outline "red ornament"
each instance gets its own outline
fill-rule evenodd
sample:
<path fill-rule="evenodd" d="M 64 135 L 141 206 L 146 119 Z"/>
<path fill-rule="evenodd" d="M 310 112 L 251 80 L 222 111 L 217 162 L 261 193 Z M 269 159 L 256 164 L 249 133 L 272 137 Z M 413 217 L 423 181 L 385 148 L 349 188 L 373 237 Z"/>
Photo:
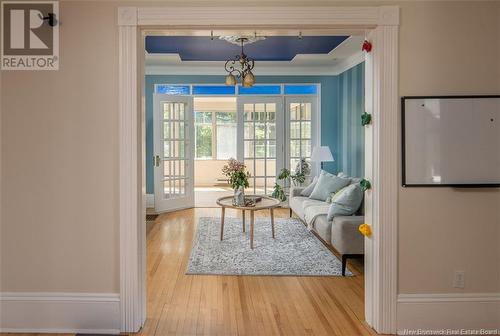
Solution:
<path fill-rule="evenodd" d="M 372 48 L 372 45 L 370 41 L 366 40 L 365 40 L 362 45 L 362 51 L 371 52 Z"/>

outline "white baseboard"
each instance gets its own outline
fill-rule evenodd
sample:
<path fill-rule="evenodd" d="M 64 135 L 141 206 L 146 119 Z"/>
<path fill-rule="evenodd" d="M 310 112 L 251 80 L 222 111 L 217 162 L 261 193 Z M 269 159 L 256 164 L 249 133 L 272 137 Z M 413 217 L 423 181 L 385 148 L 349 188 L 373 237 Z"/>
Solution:
<path fill-rule="evenodd" d="M 146 207 L 149 208 L 154 208 L 155 206 L 154 198 L 154 194 L 146 194 Z"/>
<path fill-rule="evenodd" d="M 98 334 L 120 334 L 120 303 L 119 294 L 96 293 L 40 293 L 36 292 L 20 293 L 2 292 L 0 296 L 0 309 L 1 313 L 0 324 L 0 332 L 33 333 L 75 333 Z"/>
<path fill-rule="evenodd" d="M 484 330 L 497 331 L 493 334 L 500 333 L 500 293 L 477 293 L 457 294 L 399 294 L 397 308 L 397 326 L 398 334 L 403 335 L 411 335 L 408 331 L 425 330 L 429 331 L 433 330 L 435 334 L 439 334 L 443 330 L 450 330 L 445 334 L 463 334 L 461 330 Z"/>

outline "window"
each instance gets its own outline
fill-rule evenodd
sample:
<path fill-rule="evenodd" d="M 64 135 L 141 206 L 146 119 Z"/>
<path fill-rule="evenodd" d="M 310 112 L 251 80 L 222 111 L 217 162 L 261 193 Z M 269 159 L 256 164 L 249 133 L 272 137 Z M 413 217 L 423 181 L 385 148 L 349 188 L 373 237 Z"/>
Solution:
<path fill-rule="evenodd" d="M 238 85 L 238 93 L 241 95 L 277 95 L 281 94 L 281 86 L 279 85 L 255 85 L 251 87 L 244 87 L 240 85 Z"/>
<path fill-rule="evenodd" d="M 189 95 L 190 93 L 190 86 L 188 85 L 166 85 L 162 84 L 160 85 L 156 85 L 155 90 L 155 92 L 159 94 L 180 95 Z"/>
<path fill-rule="evenodd" d="M 237 158 L 237 127 L 236 98 L 224 97 L 217 98 L 211 97 L 197 97 L 194 99 L 195 121 L 195 158 L 202 160 L 226 160 L 232 157 Z"/>
<path fill-rule="evenodd" d="M 234 86 L 220 85 L 194 85 L 192 89 L 193 89 L 193 95 L 235 95 L 236 90 Z"/>
<path fill-rule="evenodd" d="M 310 84 L 306 85 L 286 85 L 284 86 L 284 90 L 286 95 L 302 95 L 317 94 L 318 88 L 319 87 L 315 84 Z"/>
<path fill-rule="evenodd" d="M 232 157 L 236 159 L 236 152 L 237 148 L 236 141 L 232 141 L 229 139 L 236 139 L 237 134 L 237 130 L 236 113 L 230 112 L 215 112 L 216 128 L 216 133 L 217 137 L 216 142 L 216 160 L 226 160 Z"/>
<path fill-rule="evenodd" d="M 195 112 L 195 159 L 211 159 L 213 155 L 212 146 L 212 140 L 213 136 L 212 127 L 212 112 Z"/>

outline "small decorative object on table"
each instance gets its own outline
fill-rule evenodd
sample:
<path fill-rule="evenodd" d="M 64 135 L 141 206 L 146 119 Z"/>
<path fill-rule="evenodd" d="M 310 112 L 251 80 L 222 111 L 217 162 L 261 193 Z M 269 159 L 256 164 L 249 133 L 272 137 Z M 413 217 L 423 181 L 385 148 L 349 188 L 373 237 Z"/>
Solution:
<path fill-rule="evenodd" d="M 245 198 L 245 203 L 244 203 L 246 207 L 252 207 L 256 206 L 256 204 L 262 200 L 262 197 L 258 196 L 248 196 L 246 197 Z"/>
<path fill-rule="evenodd" d="M 227 164 L 223 166 L 222 171 L 224 176 L 228 177 L 228 181 L 234 191 L 233 205 L 238 206 L 245 206 L 244 188 L 249 186 L 248 178 L 250 177 L 250 172 L 246 171 L 246 167 L 244 163 L 238 161 L 233 158 L 230 158 Z"/>

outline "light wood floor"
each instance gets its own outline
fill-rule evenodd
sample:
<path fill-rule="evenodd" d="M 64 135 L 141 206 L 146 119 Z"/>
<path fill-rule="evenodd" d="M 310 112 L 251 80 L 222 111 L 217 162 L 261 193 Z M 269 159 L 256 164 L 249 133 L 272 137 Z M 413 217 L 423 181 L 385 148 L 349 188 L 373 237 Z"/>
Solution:
<path fill-rule="evenodd" d="M 354 261 L 348 265 L 355 277 L 283 277 L 261 276 L 208 276 L 184 275 L 198 218 L 204 216 L 220 216 L 220 210 L 213 208 L 198 208 L 160 215 L 147 237 L 147 319 L 144 329 L 136 335 L 266 335 L 340 335 L 351 336 L 376 334 L 364 321 L 364 280 L 362 272 L 362 263 Z M 277 217 L 288 217 L 288 210 L 279 210 L 275 212 Z M 236 217 L 240 215 L 228 208 L 225 214 L 229 217 Z M 256 216 L 268 216 L 267 212 L 256 212 Z"/>
<path fill-rule="evenodd" d="M 140 335 L 372 335 L 376 333 L 363 322 L 364 302 L 364 281 L 361 262 L 354 262 L 349 265 L 355 277 L 282 277 L 260 276 L 208 276 L 184 275 L 198 218 L 204 216 L 220 216 L 220 210 L 198 208 L 161 215 L 148 236 L 147 272 L 148 290 L 147 322 Z M 288 216 L 288 210 L 277 210 L 276 217 Z M 234 210 L 228 209 L 225 215 L 235 217 L 240 216 Z M 256 212 L 256 216 L 268 216 L 268 212 Z"/>

